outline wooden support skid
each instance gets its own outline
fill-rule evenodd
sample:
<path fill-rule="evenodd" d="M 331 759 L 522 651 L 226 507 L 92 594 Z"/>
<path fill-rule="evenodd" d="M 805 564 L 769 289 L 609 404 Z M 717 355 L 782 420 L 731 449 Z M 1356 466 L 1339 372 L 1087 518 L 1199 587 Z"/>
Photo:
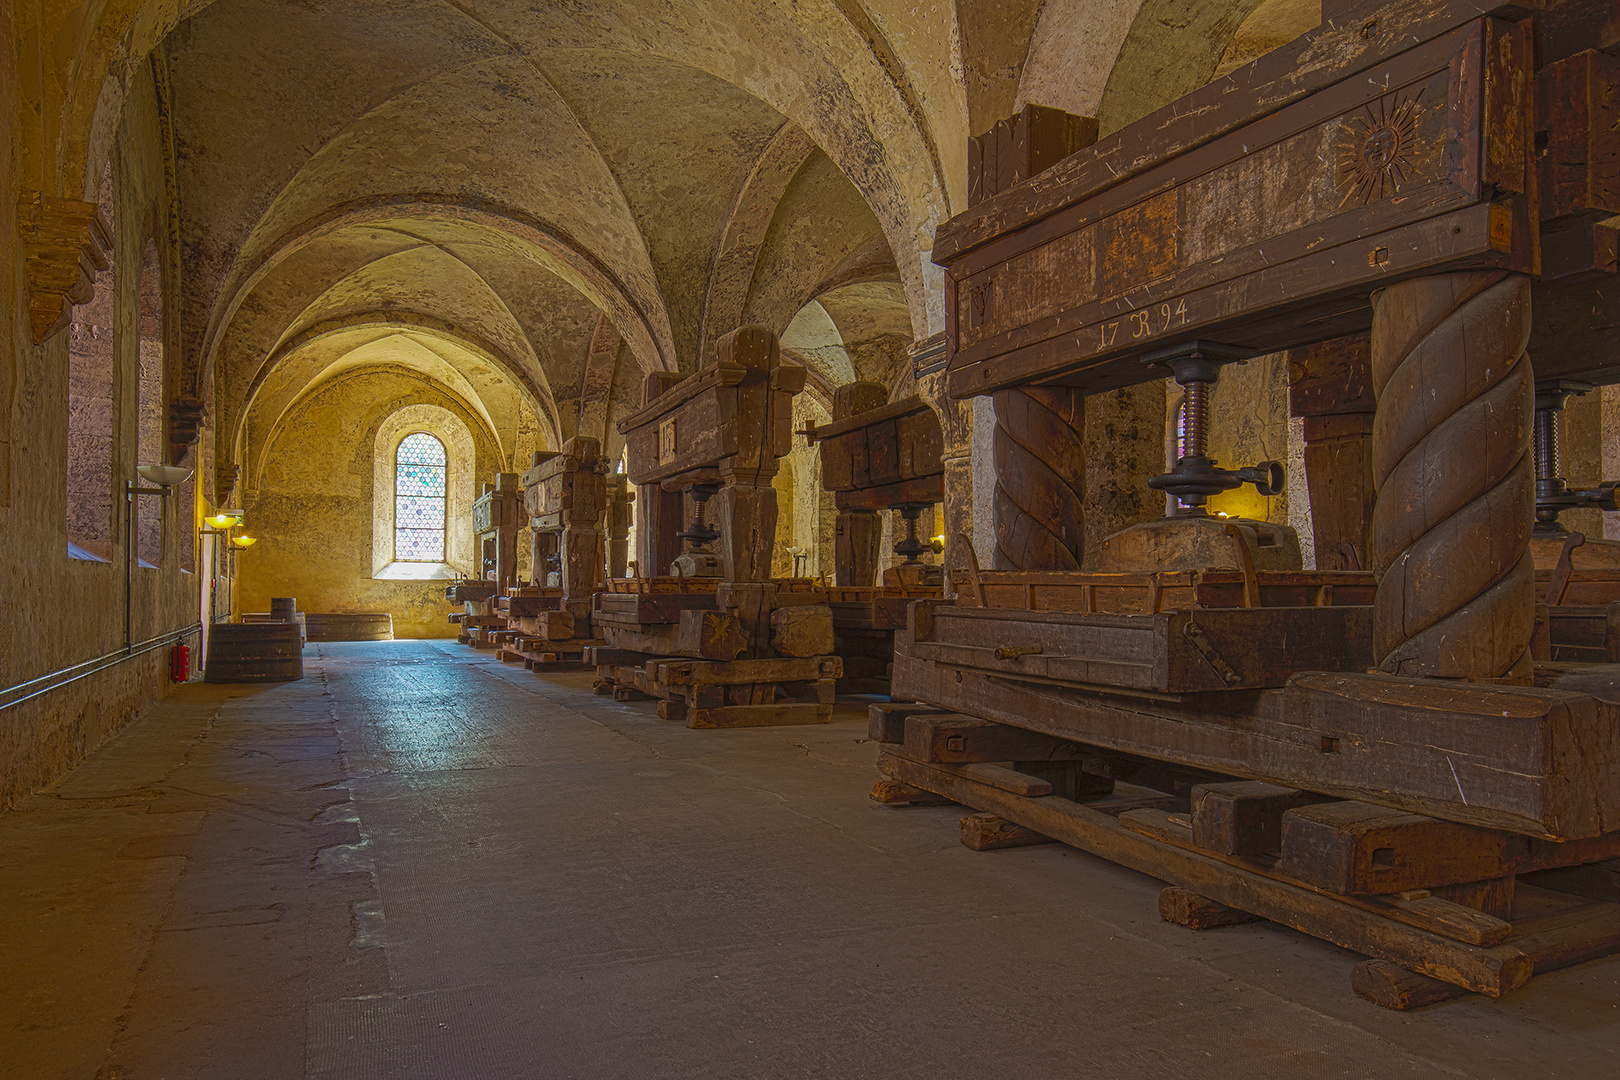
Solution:
<path fill-rule="evenodd" d="M 723 728 L 825 723 L 830 720 L 834 701 L 834 685 L 843 667 L 838 657 L 781 657 L 723 662 L 682 657 L 646 657 L 639 653 L 605 647 L 588 648 L 586 658 L 600 672 L 595 691 L 623 701 L 631 692 L 661 699 L 660 717 L 683 721 L 689 728 Z"/>
<path fill-rule="evenodd" d="M 1183 765 L 1347 798 L 1374 800 L 1457 822 L 1567 840 L 1590 838 L 1620 829 L 1620 790 L 1611 748 L 1620 725 L 1620 708 L 1590 696 L 1554 689 L 1433 684 L 1381 676 L 1323 673 L 1296 675 L 1284 689 L 1159 700 L 1058 683 L 1025 681 L 982 666 L 954 665 L 913 657 L 903 641 L 896 651 L 895 694 L 1059 738 Z"/>
<path fill-rule="evenodd" d="M 1449 986 L 1497 998 L 1526 984 L 1534 974 L 1620 951 L 1620 904 L 1589 901 L 1569 894 L 1520 885 L 1512 920 L 1503 920 L 1499 940 L 1481 945 L 1458 939 L 1467 931 L 1436 917 L 1402 910 L 1403 901 L 1334 896 L 1233 857 L 1225 858 L 1193 848 L 1190 830 L 1184 843 L 1170 842 L 1163 830 L 1150 827 L 1170 817 L 1159 810 L 1128 810 L 1118 818 L 1092 806 L 1053 795 L 1023 796 L 946 766 L 913 761 L 886 750 L 879 758 L 879 770 L 893 782 L 948 799 L 1166 881 L 1208 903 L 1200 905 L 1185 897 L 1173 897 L 1171 907 L 1195 911 L 1184 924 L 1220 925 L 1219 907 L 1274 921 Z M 1451 993 L 1408 980 L 1409 987 L 1387 992 L 1379 1003 L 1401 1008 L 1443 999 Z M 1358 969 L 1357 991 L 1377 1000 L 1374 992 L 1361 989 L 1379 982 Z M 1389 969 L 1377 969 L 1385 985 L 1391 984 Z"/>

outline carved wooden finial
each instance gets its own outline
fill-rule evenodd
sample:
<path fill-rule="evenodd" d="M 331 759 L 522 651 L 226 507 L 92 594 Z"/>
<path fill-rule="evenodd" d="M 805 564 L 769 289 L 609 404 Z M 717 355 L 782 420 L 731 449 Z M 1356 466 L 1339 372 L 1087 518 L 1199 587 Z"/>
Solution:
<path fill-rule="evenodd" d="M 73 305 L 87 303 L 94 295 L 95 276 L 107 268 L 113 241 L 110 227 L 96 204 L 46 195 L 39 192 L 25 192 L 19 197 L 18 214 L 19 232 L 23 241 L 26 271 L 30 295 L 30 318 L 35 343 L 39 345 L 69 324 Z"/>

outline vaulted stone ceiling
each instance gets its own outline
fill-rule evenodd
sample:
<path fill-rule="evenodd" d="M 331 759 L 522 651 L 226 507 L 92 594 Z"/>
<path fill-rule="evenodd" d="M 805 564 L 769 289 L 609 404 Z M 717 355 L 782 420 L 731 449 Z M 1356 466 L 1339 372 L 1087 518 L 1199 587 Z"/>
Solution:
<path fill-rule="evenodd" d="M 239 462 L 311 386 L 359 363 L 394 364 L 440 380 L 488 422 L 508 455 L 514 408 L 531 414 L 547 441 L 606 430 L 629 407 L 645 371 L 694 368 L 710 356 L 716 337 L 748 321 L 769 324 L 810 368 L 818 397 L 852 376 L 903 385 L 905 344 L 942 327 L 942 289 L 928 257 L 935 226 L 964 207 L 966 139 L 1029 100 L 1103 116 L 1105 130 L 1126 122 L 1314 22 L 1317 0 L 797 0 L 793 3 L 722 0 L 102 0 L 89 6 L 49 0 L 16 16 L 25 64 L 32 41 L 77 42 L 70 65 L 40 67 L 63 88 L 68 106 L 22 138 L 19 159 L 74 186 L 75 161 L 96 162 L 138 67 L 151 58 L 172 143 L 180 355 L 196 391 L 211 398 L 218 459 Z"/>
<path fill-rule="evenodd" d="M 471 374 L 455 385 L 465 393 L 503 379 L 557 440 L 576 432 L 579 412 L 563 399 L 580 393 L 599 316 L 623 339 L 618 363 L 644 370 L 696 367 L 717 337 L 747 321 L 783 330 L 816 295 L 839 292 L 832 306 L 866 354 L 892 360 L 927 318 L 920 282 L 928 239 L 910 213 L 919 203 L 947 211 L 938 153 L 915 109 L 922 90 L 888 105 L 889 118 L 916 146 L 896 170 L 852 84 L 886 77 L 855 25 L 830 26 L 836 5 L 795 23 L 770 5 L 728 5 L 724 20 L 703 5 L 460 3 L 429 0 L 217 1 L 177 25 L 159 50 L 170 99 L 183 256 L 182 349 L 209 365 L 227 456 L 262 442 L 293 399 L 362 356 L 440 371 L 425 356 Z M 920 34 L 903 48 L 943 48 Z"/>

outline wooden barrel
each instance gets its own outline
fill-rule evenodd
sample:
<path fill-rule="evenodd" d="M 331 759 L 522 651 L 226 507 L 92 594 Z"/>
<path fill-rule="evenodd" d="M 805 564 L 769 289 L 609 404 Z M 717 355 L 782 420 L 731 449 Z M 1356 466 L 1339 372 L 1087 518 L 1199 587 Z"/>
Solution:
<path fill-rule="evenodd" d="M 279 598 L 272 597 L 270 604 L 270 615 L 273 620 L 282 621 L 294 621 L 296 613 L 296 598 L 283 597 Z"/>
<path fill-rule="evenodd" d="M 248 683 L 294 681 L 303 677 L 300 627 L 296 623 L 278 622 L 219 624 L 211 626 L 205 666 L 205 681 L 212 683 Z"/>
<path fill-rule="evenodd" d="M 319 642 L 393 640 L 391 613 L 349 612 L 304 612 L 308 631 L 308 640 Z"/>

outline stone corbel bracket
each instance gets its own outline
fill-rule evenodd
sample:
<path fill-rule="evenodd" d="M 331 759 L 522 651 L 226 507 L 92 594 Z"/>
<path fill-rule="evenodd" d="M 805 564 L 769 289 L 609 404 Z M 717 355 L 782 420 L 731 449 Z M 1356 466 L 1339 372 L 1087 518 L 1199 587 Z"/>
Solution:
<path fill-rule="evenodd" d="M 168 440 L 170 448 L 170 462 L 177 465 L 182 463 L 185 456 L 198 439 L 199 431 L 205 419 L 206 405 L 200 398 L 178 397 L 169 402 L 168 431 Z"/>
<path fill-rule="evenodd" d="M 18 218 L 30 295 L 30 319 L 35 343 L 40 345 L 69 324 L 73 306 L 88 302 L 94 295 L 95 276 L 108 268 L 113 243 L 111 227 L 96 204 L 26 191 L 19 197 Z"/>
<path fill-rule="evenodd" d="M 219 505 L 224 505 L 228 504 L 236 488 L 240 471 L 240 466 L 233 462 L 220 461 L 215 465 L 215 479 L 216 485 L 214 502 Z"/>

